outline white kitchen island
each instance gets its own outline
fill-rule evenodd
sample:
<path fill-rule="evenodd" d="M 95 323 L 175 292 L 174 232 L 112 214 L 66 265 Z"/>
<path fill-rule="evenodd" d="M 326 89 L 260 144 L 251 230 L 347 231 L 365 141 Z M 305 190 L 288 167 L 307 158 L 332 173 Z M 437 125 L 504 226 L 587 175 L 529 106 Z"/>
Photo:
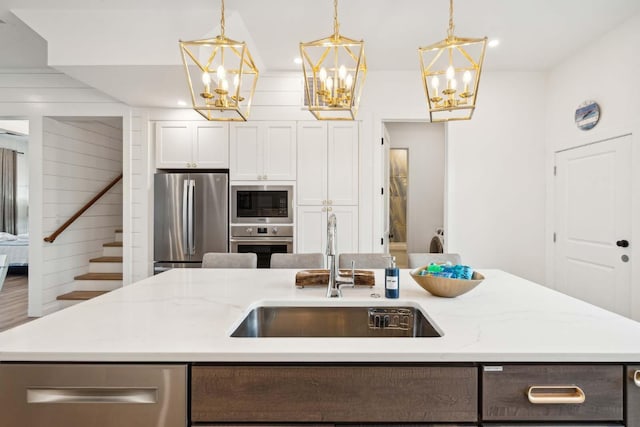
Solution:
<path fill-rule="evenodd" d="M 304 425 L 329 427 L 346 425 L 371 426 L 392 425 L 431 426 L 438 424 L 493 427 L 528 424 L 550 427 L 569 422 L 573 426 L 640 427 L 640 324 L 501 271 L 481 270 L 487 280 L 468 293 L 453 299 L 433 297 L 413 282 L 407 269 L 401 272 L 400 300 L 375 299 L 372 294 L 384 295 L 382 270 L 376 272 L 375 288 L 343 288 L 343 299 L 327 299 L 325 287 L 295 288 L 295 270 L 242 270 L 188 269 L 169 271 L 0 334 L 0 427 L 27 426 L 162 427 L 253 425 L 260 426 Z M 230 336 L 247 313 L 259 305 L 294 306 L 413 306 L 424 312 L 444 336 L 431 338 L 238 338 Z"/>
<path fill-rule="evenodd" d="M 640 323 L 634 321 L 498 270 L 481 270 L 487 280 L 468 293 L 453 299 L 434 297 L 418 286 L 405 269 L 401 271 L 399 300 L 384 299 L 383 270 L 376 271 L 376 286 L 372 288 L 343 288 L 343 299 L 328 299 L 322 286 L 297 289 L 294 284 L 296 270 L 255 270 L 175 269 L 12 329 L 0 334 L 0 361 L 197 362 L 564 362 L 640 362 Z M 247 312 L 256 305 L 402 305 L 408 302 L 419 306 L 445 335 L 438 338 L 231 338 L 230 334 Z M 372 293 L 381 294 L 381 298 L 370 297 Z"/>

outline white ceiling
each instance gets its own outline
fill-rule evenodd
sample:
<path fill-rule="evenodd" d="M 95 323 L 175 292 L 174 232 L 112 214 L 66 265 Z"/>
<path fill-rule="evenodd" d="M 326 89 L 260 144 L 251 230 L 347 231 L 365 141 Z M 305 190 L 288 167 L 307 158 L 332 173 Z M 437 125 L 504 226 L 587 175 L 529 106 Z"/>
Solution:
<path fill-rule="evenodd" d="M 0 18 L 8 23 L 0 25 L 0 68 L 52 66 L 131 105 L 175 107 L 176 97 L 187 97 L 177 41 L 216 35 L 219 31 L 219 0 L 55 0 L 0 0 Z M 640 0 L 455 0 L 455 18 L 457 36 L 498 38 L 502 44 L 487 53 L 485 64 L 486 70 L 514 70 L 533 71 L 550 69 L 577 50 L 595 40 L 629 17 L 640 12 Z M 364 39 L 369 70 L 419 70 L 416 48 L 445 38 L 448 21 L 448 0 L 340 0 L 339 5 L 340 32 L 347 37 Z M 300 69 L 292 61 L 298 53 L 298 43 L 328 36 L 332 31 L 333 2 L 329 0 L 226 0 L 227 15 L 226 36 L 246 41 L 262 73 Z M 15 15 L 36 31 L 35 35 Z"/>

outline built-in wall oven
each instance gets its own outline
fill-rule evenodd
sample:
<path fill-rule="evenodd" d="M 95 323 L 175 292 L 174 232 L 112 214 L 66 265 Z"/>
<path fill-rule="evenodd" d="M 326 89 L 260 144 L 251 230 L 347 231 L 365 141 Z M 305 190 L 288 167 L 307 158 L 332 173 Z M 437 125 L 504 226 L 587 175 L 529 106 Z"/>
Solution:
<path fill-rule="evenodd" d="M 293 186 L 283 185 L 231 185 L 231 223 L 229 245 L 231 252 L 240 253 L 254 252 L 258 257 L 258 268 L 269 268 L 272 253 L 292 253 L 294 232 L 293 221 Z"/>
<path fill-rule="evenodd" d="M 231 225 L 230 248 L 231 252 L 240 253 L 256 253 L 258 258 L 258 268 L 270 268 L 270 263 L 271 255 L 275 253 L 292 253 L 293 249 L 293 225 Z"/>

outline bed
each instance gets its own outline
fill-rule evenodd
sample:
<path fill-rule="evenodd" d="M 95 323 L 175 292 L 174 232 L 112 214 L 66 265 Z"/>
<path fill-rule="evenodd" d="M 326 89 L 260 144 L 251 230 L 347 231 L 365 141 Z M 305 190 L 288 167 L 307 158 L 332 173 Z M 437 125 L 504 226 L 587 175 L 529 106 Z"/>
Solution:
<path fill-rule="evenodd" d="M 28 249 L 29 239 L 28 234 L 20 234 L 16 236 L 5 232 L 0 232 L 0 255 L 7 255 L 6 265 L 10 267 L 24 267 L 28 266 Z"/>

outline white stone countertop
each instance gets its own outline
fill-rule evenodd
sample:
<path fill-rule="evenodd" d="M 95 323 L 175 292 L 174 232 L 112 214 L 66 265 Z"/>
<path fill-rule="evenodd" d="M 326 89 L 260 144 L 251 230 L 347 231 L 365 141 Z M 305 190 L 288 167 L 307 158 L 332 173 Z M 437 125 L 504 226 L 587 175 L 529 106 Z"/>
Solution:
<path fill-rule="evenodd" d="M 376 271 L 375 288 L 344 288 L 342 300 L 330 300 L 325 297 L 326 287 L 297 289 L 294 284 L 296 270 L 253 270 L 175 269 L 0 333 L 0 361 L 179 362 L 619 362 L 640 363 L 640 323 L 628 319 L 499 270 L 480 270 L 487 279 L 469 293 L 450 299 L 431 296 L 412 280 L 407 269 L 401 271 L 399 300 L 384 299 L 383 270 Z M 438 338 L 233 338 L 229 336 L 250 308 L 261 303 L 295 305 L 418 305 L 445 334 Z M 370 296 L 375 292 L 383 296 L 376 299 Z"/>

